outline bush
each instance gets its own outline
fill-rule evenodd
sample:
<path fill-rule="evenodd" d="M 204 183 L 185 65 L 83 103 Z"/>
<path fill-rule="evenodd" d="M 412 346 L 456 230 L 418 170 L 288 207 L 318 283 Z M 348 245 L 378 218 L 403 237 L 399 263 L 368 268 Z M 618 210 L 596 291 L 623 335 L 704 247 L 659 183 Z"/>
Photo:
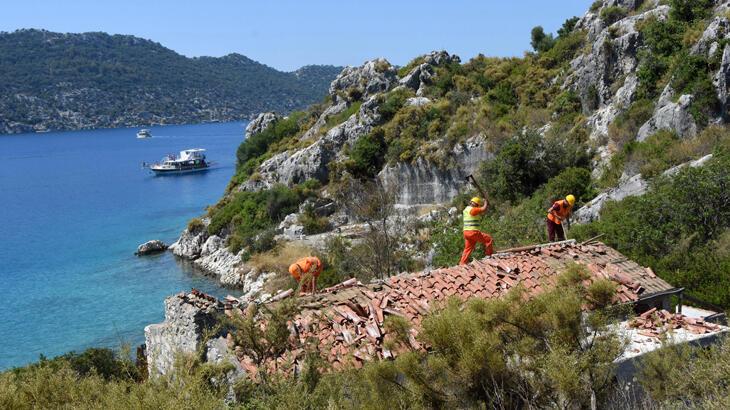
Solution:
<path fill-rule="evenodd" d="M 508 141 L 502 146 L 494 160 L 485 162 L 479 172 L 484 186 L 490 194 L 499 200 L 506 200 L 513 201 L 529 196 L 539 187 L 566 167 L 579 166 L 586 166 L 589 162 L 589 156 L 583 144 L 573 142 L 559 138 L 543 138 L 535 132 L 529 131 Z"/>
<path fill-rule="evenodd" d="M 607 24 L 605 25 L 610 25 L 626 17 L 628 13 L 626 9 L 622 7 L 618 6 L 610 6 L 602 9 L 600 13 L 600 18 Z"/>
<path fill-rule="evenodd" d="M 351 161 L 346 168 L 355 176 L 359 178 L 373 178 L 382 168 L 385 161 L 385 156 L 387 149 L 382 128 L 376 128 L 370 133 L 359 138 L 355 143 L 350 153 Z"/>
<path fill-rule="evenodd" d="M 384 121 L 387 121 L 394 117 L 397 112 L 402 108 L 408 98 L 412 96 L 412 92 L 404 88 L 400 88 L 392 91 L 386 94 L 378 109 L 379 114 L 381 115 Z"/>
<path fill-rule="evenodd" d="M 279 141 L 297 134 L 300 130 L 299 121 L 306 116 L 306 112 L 294 112 L 286 118 L 280 119 L 274 122 L 261 132 L 253 135 L 241 143 L 237 150 L 237 168 L 245 167 L 249 176 L 252 171 L 251 162 L 266 153 L 270 145 Z"/>
<path fill-rule="evenodd" d="M 329 220 L 325 217 L 316 215 L 314 208 L 311 204 L 307 204 L 303 213 L 299 217 L 299 221 L 303 227 L 304 234 L 308 235 L 317 234 L 327 231 L 330 226 Z"/>
<path fill-rule="evenodd" d="M 192 218 L 188 223 L 187 227 L 188 231 L 192 233 L 200 231 L 206 227 L 200 218 Z"/>
<path fill-rule="evenodd" d="M 208 214 L 211 220 L 208 229 L 209 234 L 219 234 L 223 231 L 230 232 L 229 247 L 233 252 L 237 252 L 247 246 L 253 246 L 262 249 L 267 249 L 271 245 L 271 241 L 260 242 L 255 240 L 256 235 L 280 222 L 287 215 L 296 211 L 299 205 L 306 199 L 315 196 L 315 192 L 320 186 L 317 181 L 308 181 L 291 189 L 283 185 L 276 185 L 270 189 L 254 192 L 246 191 L 238 192 L 228 197 L 209 209 Z"/>
<path fill-rule="evenodd" d="M 670 3 L 671 8 L 670 11 L 670 18 L 673 20 L 690 23 L 694 22 L 694 21 L 706 18 L 710 15 L 714 4 L 714 0 L 671 0 Z"/>

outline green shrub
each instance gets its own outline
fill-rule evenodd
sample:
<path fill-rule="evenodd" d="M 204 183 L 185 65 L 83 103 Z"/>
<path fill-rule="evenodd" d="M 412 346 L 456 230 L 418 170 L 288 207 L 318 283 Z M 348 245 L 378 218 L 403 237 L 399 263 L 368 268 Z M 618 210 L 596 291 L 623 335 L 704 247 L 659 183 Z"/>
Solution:
<path fill-rule="evenodd" d="M 301 112 L 296 112 L 291 114 L 286 118 L 280 119 L 274 122 L 261 132 L 254 135 L 243 141 L 237 150 L 237 160 L 238 168 L 262 155 L 267 151 L 270 145 L 283 139 L 294 135 L 300 131 L 299 121 L 305 117 L 307 113 Z"/>
<path fill-rule="evenodd" d="M 254 192 L 246 191 L 238 192 L 224 199 L 213 207 L 210 208 L 208 213 L 211 220 L 207 230 L 211 234 L 220 234 L 224 229 L 231 233 L 229 240 L 229 247 L 232 251 L 237 252 L 247 246 L 253 246 L 262 249 L 270 249 L 272 244 L 269 240 L 261 242 L 260 246 L 256 245 L 255 237 L 263 231 L 277 224 L 287 215 L 296 211 L 298 207 L 305 199 L 315 196 L 316 192 L 320 185 L 317 181 L 308 181 L 291 189 L 283 185 L 276 185 L 270 189 Z"/>
<path fill-rule="evenodd" d="M 603 3 L 603 1 L 601 0 L 595 0 L 591 5 L 589 10 L 592 12 L 596 12 L 597 11 L 602 7 Z"/>
<path fill-rule="evenodd" d="M 689 23 L 706 18 L 710 15 L 714 6 L 714 0 L 670 0 L 670 18 L 673 20 L 685 22 Z"/>
<path fill-rule="evenodd" d="M 605 25 L 610 25 L 626 17 L 628 13 L 626 9 L 622 7 L 618 6 L 610 6 L 602 9 L 600 13 L 600 18 L 607 24 Z"/>
<path fill-rule="evenodd" d="M 347 168 L 353 175 L 359 178 L 373 178 L 381 169 L 385 161 L 385 155 L 388 149 L 384 137 L 384 131 L 380 128 L 376 128 L 370 133 L 359 138 L 355 143 L 349 155 L 351 160 Z"/>
<path fill-rule="evenodd" d="M 402 89 L 393 90 L 385 95 L 384 99 L 378 107 L 378 111 L 384 121 L 387 121 L 394 117 L 397 112 L 402 108 L 408 98 L 413 95 L 411 91 L 402 88 Z"/>
<path fill-rule="evenodd" d="M 535 132 L 529 131 L 506 142 L 498 152 L 495 160 L 485 162 L 480 171 L 480 175 L 486 189 L 495 199 L 512 201 L 531 195 L 535 190 L 561 171 L 566 168 L 576 166 L 581 167 L 589 164 L 589 155 L 582 143 L 575 143 L 562 138 L 544 138 Z"/>
<path fill-rule="evenodd" d="M 299 221 L 303 227 L 304 234 L 309 235 L 318 234 L 327 231 L 330 225 L 329 221 L 326 217 L 317 215 L 314 211 L 314 205 L 308 204 L 305 208 L 303 213 L 299 217 Z"/>
<path fill-rule="evenodd" d="M 189 232 L 197 232 L 206 227 L 200 218 L 192 218 L 188 223 L 187 228 Z"/>
<path fill-rule="evenodd" d="M 326 128 L 328 129 L 333 127 L 344 122 L 348 119 L 354 114 L 358 113 L 362 103 L 361 101 L 355 101 L 348 106 L 344 111 L 334 115 L 327 117 L 326 122 Z"/>

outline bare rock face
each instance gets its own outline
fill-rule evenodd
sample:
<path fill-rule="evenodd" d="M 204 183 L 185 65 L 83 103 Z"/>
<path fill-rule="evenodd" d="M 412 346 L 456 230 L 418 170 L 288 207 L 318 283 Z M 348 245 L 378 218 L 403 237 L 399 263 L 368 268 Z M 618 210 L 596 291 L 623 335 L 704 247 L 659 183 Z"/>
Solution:
<path fill-rule="evenodd" d="M 725 16 L 716 16 L 708 26 L 699 40 L 695 43 L 691 49 L 691 53 L 697 55 L 705 55 L 710 57 L 716 53 L 720 44 L 719 42 L 727 37 L 730 32 L 730 22 Z"/>
<path fill-rule="evenodd" d="M 360 137 L 370 132 L 374 124 L 381 119 L 377 111 L 377 96 L 372 96 L 362 104 L 358 113 L 354 114 L 344 122 L 332 128 L 322 137 L 306 148 L 293 152 L 282 152 L 263 162 L 258 169 L 258 175 L 256 179 L 252 179 L 241 185 L 240 189 L 247 190 L 254 190 L 267 189 L 278 183 L 289 185 L 301 183 L 309 179 L 327 180 L 329 176 L 328 164 L 332 161 L 342 157 L 341 149 L 346 145 L 352 146 Z"/>
<path fill-rule="evenodd" d="M 140 245 L 135 253 L 136 255 L 140 256 L 152 254 L 162 252 L 167 249 L 167 245 L 163 242 L 159 240 L 152 240 Z"/>
<path fill-rule="evenodd" d="M 365 98 L 375 94 L 387 91 L 393 87 L 397 82 L 397 73 L 394 67 L 385 59 L 379 58 L 367 62 L 359 67 L 346 67 L 335 79 L 330 85 L 329 94 L 333 97 L 333 101 L 338 102 L 347 98 L 346 95 L 350 90 L 357 90 Z"/>
<path fill-rule="evenodd" d="M 720 67 L 717 73 L 713 79 L 713 83 L 717 91 L 717 95 L 721 106 L 721 116 L 725 121 L 730 116 L 728 112 L 728 101 L 730 82 L 730 43 L 724 47 Z"/>
<path fill-rule="evenodd" d="M 247 125 L 245 132 L 245 137 L 248 138 L 253 135 L 261 132 L 266 129 L 270 125 L 282 117 L 276 113 L 272 112 L 264 112 L 266 113 L 261 113 L 253 120 Z"/>
<path fill-rule="evenodd" d="M 609 201 L 619 201 L 630 196 L 639 196 L 645 194 L 648 189 L 648 182 L 642 178 L 641 174 L 637 174 L 620 182 L 618 186 L 610 189 L 601 193 L 589 202 L 576 211 L 573 218 L 574 222 L 579 224 L 586 223 L 599 219 L 602 208 Z M 703 166 L 708 161 L 712 158 L 711 154 L 696 160 L 681 164 L 664 171 L 662 175 L 670 177 L 677 174 L 681 169 L 688 166 L 693 167 Z"/>
<path fill-rule="evenodd" d="M 409 88 L 415 91 L 419 97 L 423 96 L 426 86 L 430 85 L 435 73 L 434 67 L 443 64 L 449 64 L 453 62 L 460 62 L 460 58 L 456 55 L 452 55 L 445 51 L 434 51 L 421 57 L 423 62 L 412 69 L 409 73 L 399 80 L 399 85 Z"/>
<path fill-rule="evenodd" d="M 225 286 L 240 288 L 244 287 L 248 276 L 252 269 L 242 262 L 241 253 L 235 254 L 228 249 L 225 238 L 215 235 L 209 235 L 207 231 L 208 220 L 203 220 L 204 226 L 192 231 L 186 228 L 177 241 L 169 247 L 176 256 L 192 261 L 194 266 L 217 278 L 219 282 Z"/>
<path fill-rule="evenodd" d="M 398 163 L 387 166 L 378 174 L 378 178 L 382 181 L 385 186 L 396 186 L 398 190 L 396 203 L 400 205 L 413 205 L 445 203 L 450 201 L 462 190 L 466 176 L 477 171 L 479 164 L 483 161 L 493 158 L 493 154 L 486 150 L 485 142 L 482 137 L 476 136 L 462 144 L 458 144 L 451 152 L 451 157 L 457 166 L 451 166 L 444 169 L 438 165 L 420 157 L 413 163 Z"/>
<path fill-rule="evenodd" d="M 190 354 L 195 353 L 200 346 L 204 330 L 210 328 L 215 322 L 215 313 L 218 308 L 223 308 L 218 304 L 192 294 L 181 293 L 177 295 L 169 297 L 165 300 L 165 322 L 158 324 L 152 324 L 145 327 L 145 340 L 149 375 L 155 376 L 168 374 L 172 370 L 176 352 Z"/>
<path fill-rule="evenodd" d="M 637 140 L 643 141 L 651 135 L 660 130 L 668 130 L 676 132 L 681 137 L 690 138 L 696 136 L 698 128 L 689 110 L 693 97 L 692 95 L 682 95 L 676 103 L 670 101 L 655 110 L 653 117 L 641 127 L 638 133 Z"/>

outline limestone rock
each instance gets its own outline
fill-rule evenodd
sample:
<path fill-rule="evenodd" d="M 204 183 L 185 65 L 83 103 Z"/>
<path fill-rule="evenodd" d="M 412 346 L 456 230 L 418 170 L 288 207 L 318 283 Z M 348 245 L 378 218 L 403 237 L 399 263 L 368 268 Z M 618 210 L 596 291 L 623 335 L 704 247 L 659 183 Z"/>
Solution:
<path fill-rule="evenodd" d="M 639 196 L 645 194 L 648 189 L 648 184 L 639 173 L 633 176 L 624 180 L 616 187 L 603 192 L 577 210 L 572 218 L 574 222 L 579 224 L 586 223 L 599 219 L 601 209 L 609 201 L 619 201 L 630 196 Z M 688 166 L 693 167 L 704 166 L 712 157 L 712 153 L 699 159 L 678 165 L 663 172 L 662 175 L 671 177 L 675 175 L 683 168 Z"/>
<path fill-rule="evenodd" d="M 332 128 L 321 138 L 309 146 L 294 152 L 282 152 L 263 162 L 258 169 L 258 179 L 250 180 L 240 186 L 241 190 L 257 190 L 269 188 L 278 182 L 290 186 L 311 179 L 326 181 L 329 176 L 329 163 L 334 160 L 342 158 L 342 148 L 346 145 L 352 145 L 362 136 L 370 132 L 374 124 L 381 119 L 377 111 L 377 96 L 372 96 L 362 104 L 358 113 L 353 115 L 344 122 Z"/>
<path fill-rule="evenodd" d="M 397 74 L 395 69 L 386 59 L 380 58 L 368 61 L 360 67 L 346 67 L 335 79 L 330 86 L 329 93 L 335 102 L 345 99 L 347 94 L 350 90 L 358 90 L 362 95 L 365 98 L 375 94 L 387 91 L 397 83 Z"/>
<path fill-rule="evenodd" d="M 175 242 L 168 247 L 175 255 L 183 258 L 189 260 L 199 257 L 202 249 L 202 246 L 208 237 L 207 232 L 207 222 L 202 229 L 192 231 L 186 228 L 176 242 Z"/>
<path fill-rule="evenodd" d="M 166 250 L 168 247 L 165 243 L 159 240 L 152 240 L 142 244 L 138 246 L 137 252 L 134 253 L 139 256 L 152 254 L 161 252 Z"/>
<path fill-rule="evenodd" d="M 245 132 L 245 136 L 247 139 L 253 135 L 261 132 L 266 129 L 270 125 L 282 117 L 273 112 L 264 112 L 266 113 L 261 113 L 253 120 L 247 125 Z"/>
<path fill-rule="evenodd" d="M 728 99 L 730 84 L 730 43 L 724 47 L 720 68 L 713 79 L 713 83 L 717 91 L 717 96 L 721 106 L 721 117 L 725 120 L 728 116 Z"/>
<path fill-rule="evenodd" d="M 431 81 L 435 74 L 434 67 L 443 64 L 449 64 L 453 62 L 460 62 L 460 58 L 456 55 L 452 55 L 445 51 L 434 51 L 420 57 L 423 62 L 415 67 L 407 74 L 398 81 L 400 85 L 416 91 L 419 97 L 423 95 L 425 91 L 425 87 L 431 84 Z"/>
<path fill-rule="evenodd" d="M 676 132 L 681 137 L 694 137 L 697 133 L 697 126 L 689 110 L 693 97 L 692 95 L 682 95 L 676 103 L 670 102 L 663 106 L 656 109 L 651 119 L 641 127 L 638 133 L 637 140 L 643 141 L 651 135 L 660 130 L 668 130 Z"/>
<path fill-rule="evenodd" d="M 145 339 L 149 376 L 165 375 L 172 371 L 175 354 L 180 353 L 194 354 L 200 346 L 204 330 L 210 328 L 215 322 L 215 307 L 201 303 L 196 306 L 194 297 L 183 294 L 168 297 L 165 301 L 165 322 L 158 324 L 152 324 L 145 327 Z"/>
<path fill-rule="evenodd" d="M 705 55 L 709 57 L 713 56 L 719 47 L 719 41 L 726 38 L 730 32 L 730 22 L 725 16 L 716 16 L 707 27 L 698 41 L 691 47 L 691 53 L 697 55 Z"/>
<path fill-rule="evenodd" d="M 431 99 L 424 97 L 411 97 L 413 98 L 408 98 L 405 103 L 406 106 L 423 106 L 428 104 L 431 103 Z"/>
<path fill-rule="evenodd" d="M 465 176 L 477 171 L 479 164 L 483 161 L 493 158 L 493 154 L 486 151 L 486 142 L 482 137 L 478 136 L 472 138 L 463 144 L 458 144 L 452 151 L 450 157 L 457 166 L 451 166 L 444 169 L 438 165 L 420 157 L 413 163 L 405 163 L 401 162 L 384 167 L 378 176 L 385 186 L 395 186 L 398 190 L 396 204 L 403 205 L 434 204 L 450 202 L 463 188 Z"/>

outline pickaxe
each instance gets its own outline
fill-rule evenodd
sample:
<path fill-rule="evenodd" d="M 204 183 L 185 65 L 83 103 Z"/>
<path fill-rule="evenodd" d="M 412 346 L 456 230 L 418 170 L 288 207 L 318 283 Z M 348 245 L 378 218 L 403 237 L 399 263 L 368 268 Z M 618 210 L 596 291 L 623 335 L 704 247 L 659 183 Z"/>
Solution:
<path fill-rule="evenodd" d="M 476 188 L 485 200 L 485 204 L 489 205 L 489 201 L 485 192 L 480 186 L 475 179 L 472 174 L 470 174 L 466 176 L 466 178 L 467 182 L 471 182 Z"/>

